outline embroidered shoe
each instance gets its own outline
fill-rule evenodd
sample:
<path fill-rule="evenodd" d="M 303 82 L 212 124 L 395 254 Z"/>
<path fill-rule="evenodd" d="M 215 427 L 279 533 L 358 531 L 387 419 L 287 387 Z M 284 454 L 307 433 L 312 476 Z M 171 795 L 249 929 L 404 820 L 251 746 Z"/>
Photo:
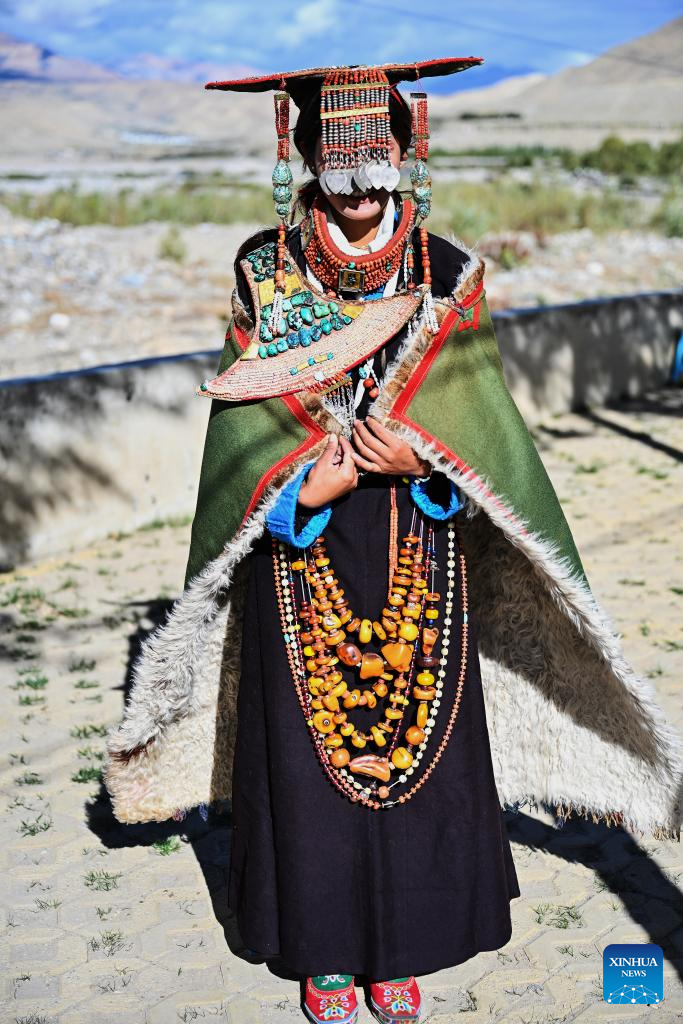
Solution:
<path fill-rule="evenodd" d="M 325 976 L 307 977 L 304 1002 L 304 1012 L 314 1024 L 356 1024 L 358 1016 L 358 1008 L 354 986 L 354 977 L 346 975 L 327 975 Z"/>
<path fill-rule="evenodd" d="M 381 1024 L 394 1024 L 398 1022 L 402 1024 L 417 1021 L 420 1015 L 421 1007 L 421 999 L 419 990 L 414 975 L 397 981 L 374 982 L 370 984 L 370 1001 L 372 1013 Z"/>

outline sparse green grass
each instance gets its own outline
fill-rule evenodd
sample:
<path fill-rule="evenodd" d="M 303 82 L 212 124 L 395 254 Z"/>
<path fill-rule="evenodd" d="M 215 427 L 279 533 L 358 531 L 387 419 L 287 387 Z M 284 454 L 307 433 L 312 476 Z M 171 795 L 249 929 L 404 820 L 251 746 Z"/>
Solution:
<path fill-rule="evenodd" d="M 80 748 L 77 752 L 77 756 L 80 758 L 103 761 L 105 756 L 104 751 L 96 749 L 91 746 L 86 746 L 88 747 Z"/>
<path fill-rule="evenodd" d="M 629 586 L 645 586 L 646 582 L 645 580 L 634 579 L 628 578 L 620 578 L 617 582 L 622 585 Z"/>
<path fill-rule="evenodd" d="M 81 679 L 74 684 L 74 689 L 89 689 L 98 688 L 101 684 L 95 680 Z"/>
<path fill-rule="evenodd" d="M 35 669 L 23 669 L 18 672 L 19 678 L 14 688 L 28 688 L 35 691 L 42 690 L 48 685 L 48 677 L 41 672 Z"/>
<path fill-rule="evenodd" d="M 179 263 L 183 263 L 187 256 L 187 248 L 177 225 L 171 225 L 162 237 L 159 242 L 157 253 L 160 259 L 167 259 Z"/>
<path fill-rule="evenodd" d="M 89 948 L 94 951 L 102 951 L 107 957 L 112 957 L 125 948 L 124 936 L 121 931 L 110 930 L 101 932 L 99 938 L 91 938 L 88 943 Z"/>
<path fill-rule="evenodd" d="M 158 853 L 163 856 L 179 851 L 182 847 L 182 842 L 178 836 L 171 836 L 152 844 L 153 849 Z"/>
<path fill-rule="evenodd" d="M 111 912 L 113 908 L 110 906 L 106 908 L 97 906 L 95 909 L 98 916 L 101 920 L 105 919 Z"/>
<path fill-rule="evenodd" d="M 53 823 L 52 819 L 43 816 L 43 811 L 33 821 L 22 821 L 16 830 L 24 837 L 29 837 L 37 835 L 50 829 Z"/>
<path fill-rule="evenodd" d="M 46 703 L 46 697 L 41 694 L 24 694 L 18 696 L 18 702 L 20 706 L 32 706 Z"/>
<path fill-rule="evenodd" d="M 546 924 L 559 929 L 566 929 L 570 927 L 584 927 L 583 912 L 574 905 L 555 905 L 544 903 L 532 908 L 537 924 Z"/>
<path fill-rule="evenodd" d="M 85 618 L 90 614 L 90 610 L 87 608 L 75 606 L 60 606 L 51 601 L 51 605 L 58 615 L 60 615 L 65 618 Z"/>
<path fill-rule="evenodd" d="M 31 771 L 25 771 L 22 775 L 15 778 L 15 784 L 25 786 L 42 785 L 43 783 L 43 778 L 38 773 Z"/>
<path fill-rule="evenodd" d="M 38 910 L 43 910 L 56 909 L 62 905 L 63 901 L 55 898 L 48 899 L 36 898 L 35 900 L 36 906 Z"/>
<path fill-rule="evenodd" d="M 102 724 L 88 724 L 86 725 L 72 727 L 70 734 L 73 738 L 82 739 L 88 739 L 95 735 L 105 738 L 108 727 Z"/>
<path fill-rule="evenodd" d="M 640 466 L 637 470 L 637 475 L 648 475 L 656 479 L 661 480 L 668 479 L 669 475 L 667 471 L 658 469 L 648 466 Z"/>
<path fill-rule="evenodd" d="M 71 781 L 78 783 L 88 783 L 96 781 L 100 782 L 102 777 L 101 768 L 94 765 L 89 765 L 87 766 L 83 766 L 71 776 Z"/>
<path fill-rule="evenodd" d="M 103 223 L 119 226 L 126 226 L 157 221 L 180 224 L 217 223 L 269 223 L 272 219 L 272 190 L 265 185 L 226 187 L 221 188 L 191 185 L 182 186 L 178 189 L 162 189 L 134 192 L 125 188 L 115 192 L 82 192 L 77 187 L 63 188 L 41 193 L 1 193 L 0 201 L 16 215 L 39 219 L 48 217 L 76 225 Z"/>
<path fill-rule="evenodd" d="M 91 659 L 81 658 L 76 660 L 72 660 L 68 666 L 68 670 L 70 673 L 91 671 L 95 668 L 97 663 L 96 659 Z"/>
<path fill-rule="evenodd" d="M 26 589 L 19 587 L 13 587 L 0 596 L 0 607 L 6 607 L 14 605 L 19 605 L 21 609 L 40 604 L 45 602 L 45 595 L 43 591 L 37 588 L 31 589 Z"/>
<path fill-rule="evenodd" d="M 118 887 L 119 881 L 123 874 L 122 872 L 116 873 L 111 873 L 104 870 L 93 870 L 84 875 L 84 883 L 87 887 L 97 891 L 110 891 Z"/>
<path fill-rule="evenodd" d="M 663 202 L 653 218 L 636 198 L 606 188 L 601 192 L 578 194 L 568 187 L 554 184 L 540 177 L 529 183 L 513 181 L 501 173 L 500 178 L 485 182 L 445 181 L 435 183 L 433 206 L 430 223 L 435 232 L 451 231 L 471 243 L 488 231 L 536 231 L 546 234 L 587 227 L 597 232 L 615 229 L 652 227 L 665 233 L 675 233 L 677 218 L 671 211 L 678 210 L 677 192 Z M 124 226 L 155 221 L 174 225 L 206 223 L 270 223 L 272 219 L 272 191 L 265 185 L 227 185 L 217 182 L 218 188 L 203 184 L 150 191 L 82 192 L 75 188 L 62 188 L 48 192 L 0 193 L 0 201 L 16 215 L 39 219 L 48 217 L 76 225 L 100 223 Z M 182 240 L 167 237 L 163 247 L 164 255 L 177 258 Z"/>

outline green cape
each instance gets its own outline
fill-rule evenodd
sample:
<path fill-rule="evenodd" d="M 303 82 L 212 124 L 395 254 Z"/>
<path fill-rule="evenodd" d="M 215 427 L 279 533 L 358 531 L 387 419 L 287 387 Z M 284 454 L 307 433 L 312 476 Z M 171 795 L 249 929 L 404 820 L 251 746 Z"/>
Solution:
<path fill-rule="evenodd" d="M 370 412 L 458 485 L 469 499 L 462 524 L 472 601 L 479 625 L 479 652 L 496 781 L 503 806 L 551 804 L 560 816 L 577 813 L 662 837 L 680 835 L 679 785 L 683 771 L 679 741 L 665 720 L 650 681 L 637 677 L 625 658 L 611 624 L 594 599 L 564 514 L 529 432 L 508 389 L 483 286 L 483 263 L 473 256 L 449 297 L 434 300 L 439 329 L 434 335 L 425 325 L 405 336 Z M 130 701 L 120 724 L 108 736 L 105 781 L 120 821 L 160 820 L 198 805 L 230 797 L 244 591 L 249 550 L 265 528 L 265 515 L 299 467 L 322 452 L 328 431 L 341 428 L 314 392 L 234 404 L 212 400 L 184 589 L 167 622 L 148 639 L 136 665 Z M 218 373 L 227 368 L 247 346 L 254 328 L 236 293 Z"/>

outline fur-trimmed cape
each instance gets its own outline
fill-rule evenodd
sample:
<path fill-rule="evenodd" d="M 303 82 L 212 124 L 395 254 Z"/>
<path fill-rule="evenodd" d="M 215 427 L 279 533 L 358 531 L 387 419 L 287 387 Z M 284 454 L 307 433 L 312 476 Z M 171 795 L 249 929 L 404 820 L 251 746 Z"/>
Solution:
<path fill-rule="evenodd" d="M 680 838 L 682 759 L 680 740 L 666 721 L 651 683 L 633 673 L 610 621 L 593 596 L 560 505 L 530 434 L 509 392 L 483 289 L 484 263 L 472 254 L 450 295 L 435 300 L 438 332 L 421 325 L 407 332 L 370 412 L 458 485 L 468 499 L 461 529 L 479 630 L 479 652 L 496 782 L 502 806 L 550 804 L 562 818 L 575 812 L 657 838 Z M 322 452 L 328 431 L 341 428 L 314 393 L 244 403 L 212 403 L 185 587 L 166 621 L 146 641 L 134 669 L 132 692 L 121 722 L 109 731 L 104 777 L 117 819 L 124 823 L 163 820 L 194 807 L 230 798 L 243 608 L 247 558 L 280 491 L 304 463 Z M 243 352 L 254 326 L 236 291 L 219 373 Z"/>

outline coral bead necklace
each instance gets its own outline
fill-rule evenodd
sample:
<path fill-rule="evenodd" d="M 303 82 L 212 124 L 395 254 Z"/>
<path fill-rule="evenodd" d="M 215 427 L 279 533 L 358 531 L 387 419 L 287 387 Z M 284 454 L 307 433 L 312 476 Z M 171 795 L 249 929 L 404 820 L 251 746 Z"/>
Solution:
<path fill-rule="evenodd" d="M 353 612 L 333 568 L 322 536 L 302 553 L 273 538 L 273 559 L 277 600 L 289 664 L 298 697 L 319 761 L 331 782 L 344 795 L 372 809 L 388 808 L 411 798 L 427 780 L 443 752 L 456 721 L 466 671 L 468 648 L 468 591 L 465 559 L 459 544 L 460 585 L 462 606 L 460 668 L 454 688 L 451 711 L 440 743 L 418 780 L 397 798 L 391 800 L 393 787 L 406 784 L 420 766 L 444 690 L 456 583 L 455 537 L 460 531 L 454 520 L 449 521 L 445 603 L 434 589 L 435 558 L 434 531 L 414 511 L 410 530 L 397 546 L 398 516 L 395 485 L 392 481 L 388 562 L 389 587 L 385 606 L 377 619 L 361 618 Z M 349 718 L 355 708 L 373 709 L 379 706 L 382 716 L 366 732 Z M 357 673 L 359 685 L 349 685 L 342 676 L 341 665 Z M 445 614 L 441 630 L 437 624 L 444 603 Z M 379 651 L 367 649 L 372 641 Z"/>

